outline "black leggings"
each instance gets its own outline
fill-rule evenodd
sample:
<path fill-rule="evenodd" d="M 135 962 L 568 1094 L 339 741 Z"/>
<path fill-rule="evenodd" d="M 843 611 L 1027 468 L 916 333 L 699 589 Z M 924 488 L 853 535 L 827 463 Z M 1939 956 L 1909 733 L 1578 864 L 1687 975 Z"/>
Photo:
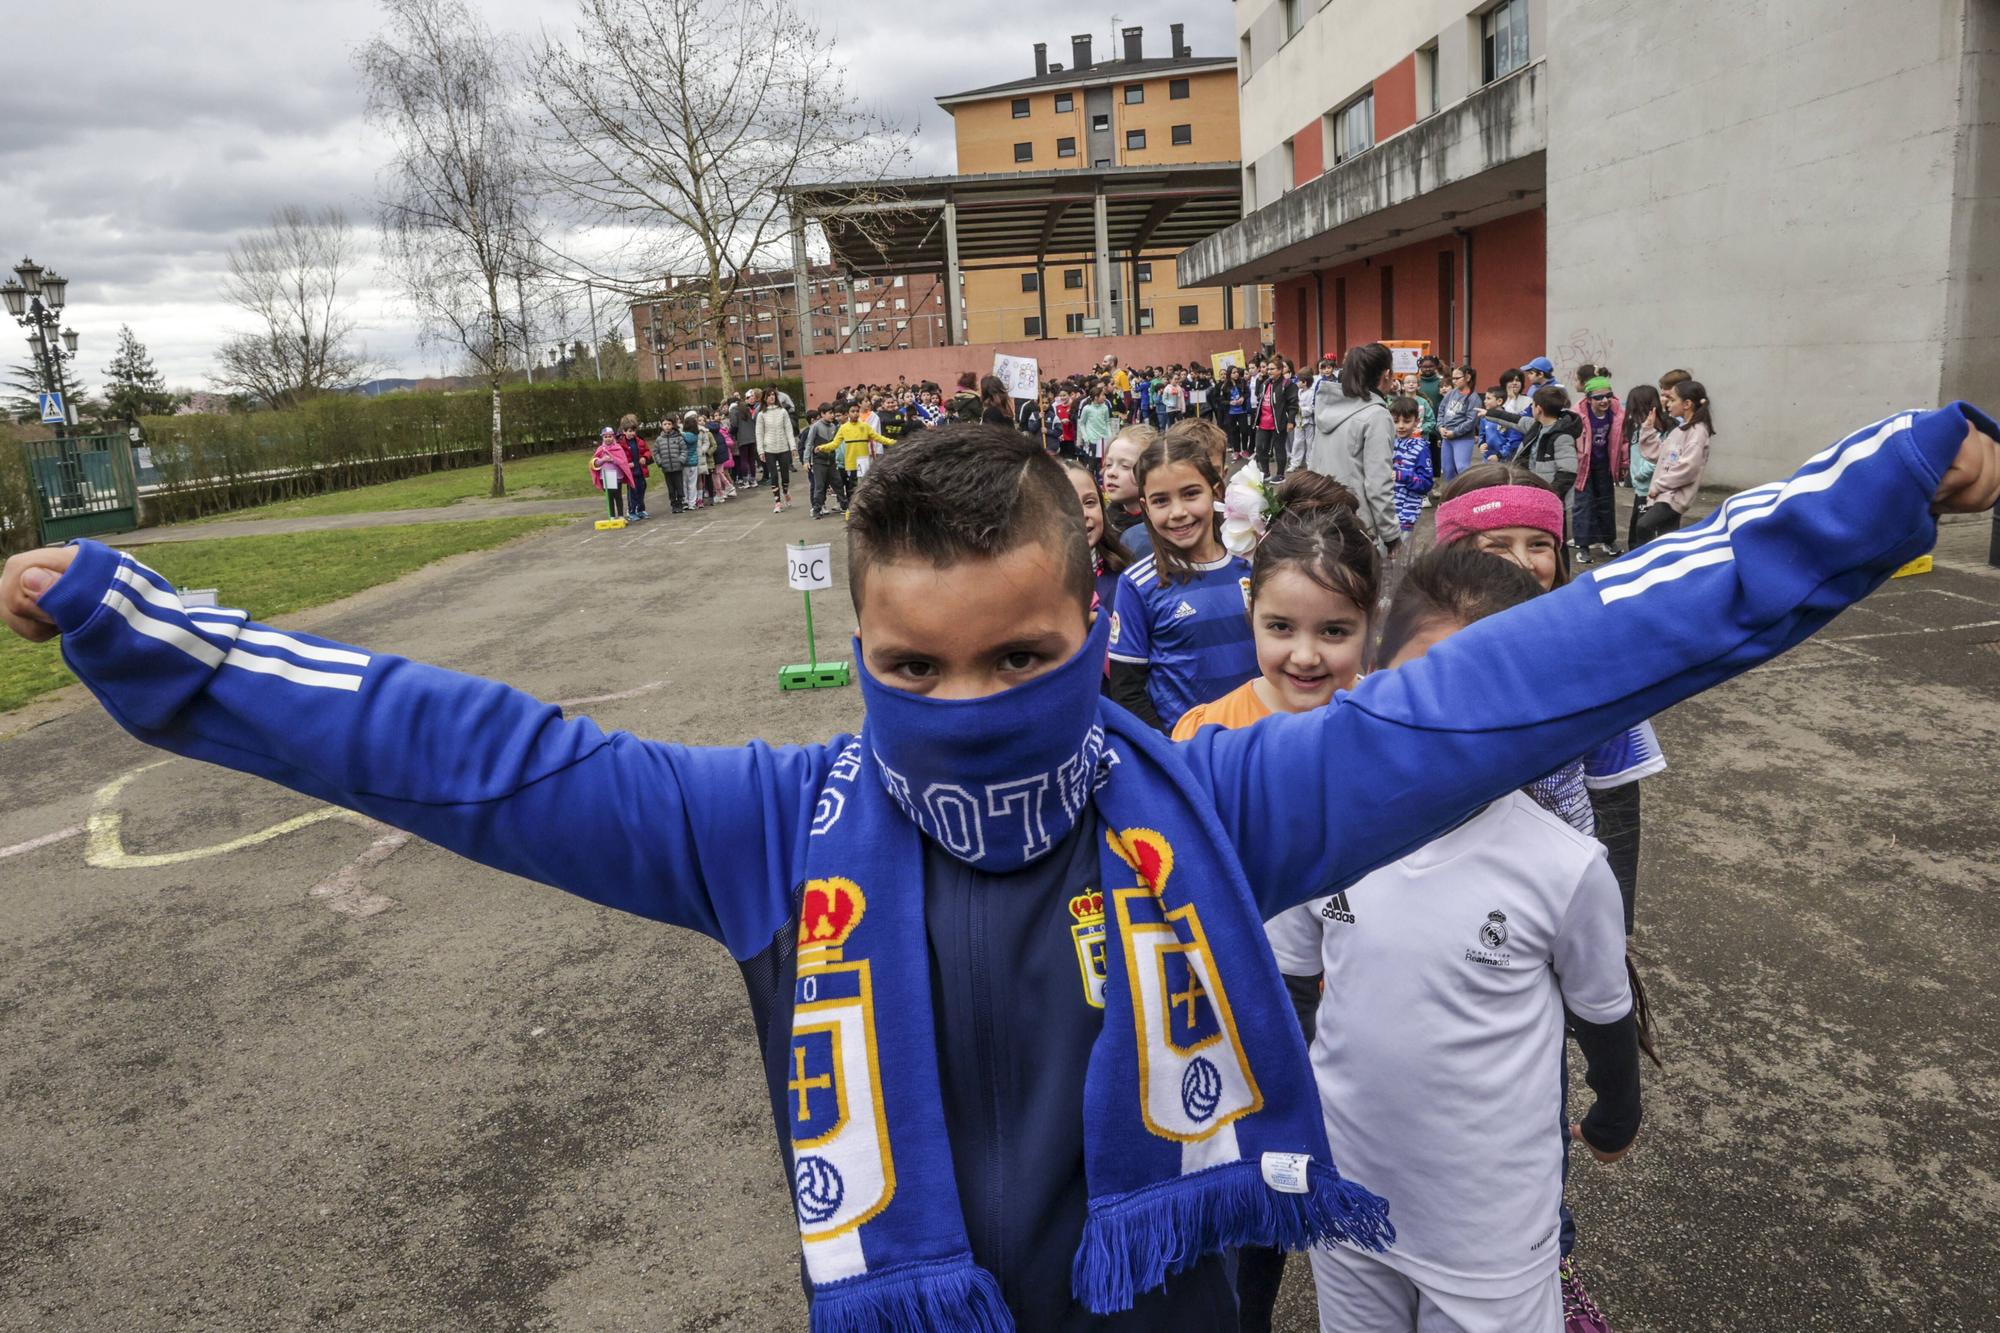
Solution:
<path fill-rule="evenodd" d="M 1633 546 L 1638 546 L 1679 529 L 1683 517 L 1666 502 L 1653 502 L 1645 506 L 1633 519 L 1632 528 Z"/>
<path fill-rule="evenodd" d="M 624 517 L 626 513 L 624 493 L 623 488 L 613 485 L 605 490 L 609 517 L 618 518 Z"/>
<path fill-rule="evenodd" d="M 1287 433 L 1277 430 L 1266 430 L 1260 427 L 1254 430 L 1254 453 L 1257 466 L 1267 478 L 1275 476 L 1285 470 Z"/>
<path fill-rule="evenodd" d="M 1595 818 L 1597 839 L 1605 846 L 1610 867 L 1618 884 L 1622 901 L 1625 933 L 1629 936 L 1634 929 L 1637 873 L 1639 868 L 1641 832 L 1641 782 L 1635 781 L 1604 790 L 1590 790 L 1588 794 Z"/>
<path fill-rule="evenodd" d="M 791 485 L 792 459 L 789 453 L 766 455 L 763 460 L 767 478 L 771 481 L 774 494 L 788 494 Z"/>

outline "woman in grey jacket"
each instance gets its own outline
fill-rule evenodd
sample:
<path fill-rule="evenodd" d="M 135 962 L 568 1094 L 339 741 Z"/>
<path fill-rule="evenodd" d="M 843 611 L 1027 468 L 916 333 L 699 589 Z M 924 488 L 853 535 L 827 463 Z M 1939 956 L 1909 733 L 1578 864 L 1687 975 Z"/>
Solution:
<path fill-rule="evenodd" d="M 1359 501 L 1358 517 L 1384 551 L 1393 549 L 1402 536 L 1395 509 L 1392 466 L 1394 427 L 1383 395 L 1392 377 L 1393 358 L 1390 350 L 1378 342 L 1349 348 L 1341 368 L 1338 394 L 1323 385 L 1314 405 L 1314 436 L 1306 456 L 1306 468 L 1330 477 L 1353 492 Z"/>

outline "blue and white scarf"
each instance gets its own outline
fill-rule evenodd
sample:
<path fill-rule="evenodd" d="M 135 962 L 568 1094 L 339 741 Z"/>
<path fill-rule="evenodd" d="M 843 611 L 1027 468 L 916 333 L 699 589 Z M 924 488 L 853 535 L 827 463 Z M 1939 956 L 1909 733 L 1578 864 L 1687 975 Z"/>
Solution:
<path fill-rule="evenodd" d="M 1302 1038 L 1235 853 L 1167 741 L 1100 697 L 1108 617 L 1100 617 L 1085 647 L 1066 665 L 1015 689 L 974 701 L 939 701 L 886 687 L 860 670 L 868 714 L 863 736 L 840 757 L 819 797 L 800 901 L 800 937 L 788 1083 L 794 1192 L 817 1333 L 896 1329 L 1012 1330 L 996 1279 L 975 1263 L 965 1233 L 942 1109 L 925 930 L 921 835 L 979 869 L 1005 874 L 1049 852 L 1085 819 L 1104 829 L 1102 902 L 1079 904 L 1078 951 L 1102 971 L 1104 1019 L 1086 1074 L 1084 1129 L 1089 1210 L 1071 1278 L 1075 1299 L 1098 1314 L 1120 1310 L 1206 1253 L 1246 1243 L 1295 1249 L 1334 1239 L 1380 1248 L 1394 1238 L 1385 1203 L 1335 1170 Z"/>

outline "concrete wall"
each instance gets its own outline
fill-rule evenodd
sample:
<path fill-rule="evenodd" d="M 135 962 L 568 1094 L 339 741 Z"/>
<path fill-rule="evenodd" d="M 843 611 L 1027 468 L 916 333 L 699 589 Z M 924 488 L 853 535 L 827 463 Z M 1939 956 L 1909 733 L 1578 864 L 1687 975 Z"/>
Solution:
<path fill-rule="evenodd" d="M 1398 70 L 1420 48 L 1437 43 L 1439 105 L 1448 106 L 1476 89 L 1480 75 L 1478 11 L 1488 7 L 1484 0 L 1301 0 L 1307 19 L 1298 34 L 1285 38 L 1282 0 L 1234 0 L 1241 88 L 1241 161 L 1258 164 L 1259 206 L 1279 197 L 1283 145 L 1318 117 L 1342 105 L 1387 74 L 1395 101 L 1389 123 L 1399 129 L 1409 122 L 1397 118 L 1405 96 L 1414 95 L 1413 71 Z M 1581 0 L 1530 0 L 1530 60 L 1539 59 L 1546 51 L 1549 3 L 1578 4 Z M 1377 88 L 1377 138 L 1388 137 L 1383 127 L 1382 89 Z M 1242 58 L 1242 39 L 1248 36 L 1251 55 L 1247 65 Z M 1680 5 L 1660 5 L 1663 9 L 1679 13 Z"/>
<path fill-rule="evenodd" d="M 893 384 L 900 375 L 911 382 L 934 381 L 949 390 L 965 370 L 982 376 L 990 372 L 995 353 L 1036 358 L 1044 380 L 1092 370 L 1107 355 L 1117 355 L 1127 367 L 1185 365 L 1208 361 L 1211 354 L 1232 349 L 1254 354 L 1258 346 L 1257 332 L 1240 330 L 1135 337 L 1074 339 L 1058 341 L 1016 340 L 912 351 L 816 355 L 805 359 L 806 397 L 813 403 L 829 400 L 840 388 L 858 384 Z"/>
<path fill-rule="evenodd" d="M 1551 0 L 1551 28 L 1562 40 L 1549 51 L 1548 352 L 1565 369 L 1579 358 L 1610 363 L 1620 388 L 1684 365 L 1708 385 L 1719 425 L 1709 480 L 1739 486 L 1779 475 L 1842 433 L 1899 407 L 1934 402 L 1950 387 L 1995 389 L 1994 267 L 2000 263 L 1995 197 L 1992 0 L 1765 0 L 1663 5 L 1651 0 Z M 1966 3 L 1987 12 L 1972 23 L 1986 53 L 1968 52 Z"/>

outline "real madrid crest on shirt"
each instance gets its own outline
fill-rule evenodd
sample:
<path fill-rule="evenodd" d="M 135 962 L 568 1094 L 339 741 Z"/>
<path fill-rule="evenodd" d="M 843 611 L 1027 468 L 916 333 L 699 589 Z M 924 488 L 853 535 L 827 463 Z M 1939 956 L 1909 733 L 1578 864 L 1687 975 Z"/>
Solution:
<path fill-rule="evenodd" d="M 1105 1004 L 1104 994 L 1107 971 L 1104 906 L 1103 895 L 1098 891 L 1087 889 L 1069 900 L 1068 909 L 1075 922 L 1071 928 L 1086 1001 L 1101 1010 Z"/>
<path fill-rule="evenodd" d="M 859 886 L 848 879 L 809 879 L 802 897 L 790 1058 L 786 1087 L 792 1145 L 795 1204 L 808 1266 L 817 1282 L 852 1267 L 849 1249 L 858 1253 L 857 1228 L 886 1208 L 894 1194 L 895 1176 L 880 1085 L 869 961 L 842 961 L 842 948 L 866 912 L 866 900 Z"/>
<path fill-rule="evenodd" d="M 1152 1134 L 1185 1143 L 1206 1140 L 1239 1118 L 1262 1109 L 1263 1101 L 1240 1041 L 1221 976 L 1193 902 L 1168 911 L 1159 895 L 1173 869 L 1173 850 L 1164 837 L 1153 830 L 1129 829 L 1106 835 L 1113 850 L 1136 872 L 1139 883 L 1112 893 L 1137 1032 L 1142 1119 Z"/>

